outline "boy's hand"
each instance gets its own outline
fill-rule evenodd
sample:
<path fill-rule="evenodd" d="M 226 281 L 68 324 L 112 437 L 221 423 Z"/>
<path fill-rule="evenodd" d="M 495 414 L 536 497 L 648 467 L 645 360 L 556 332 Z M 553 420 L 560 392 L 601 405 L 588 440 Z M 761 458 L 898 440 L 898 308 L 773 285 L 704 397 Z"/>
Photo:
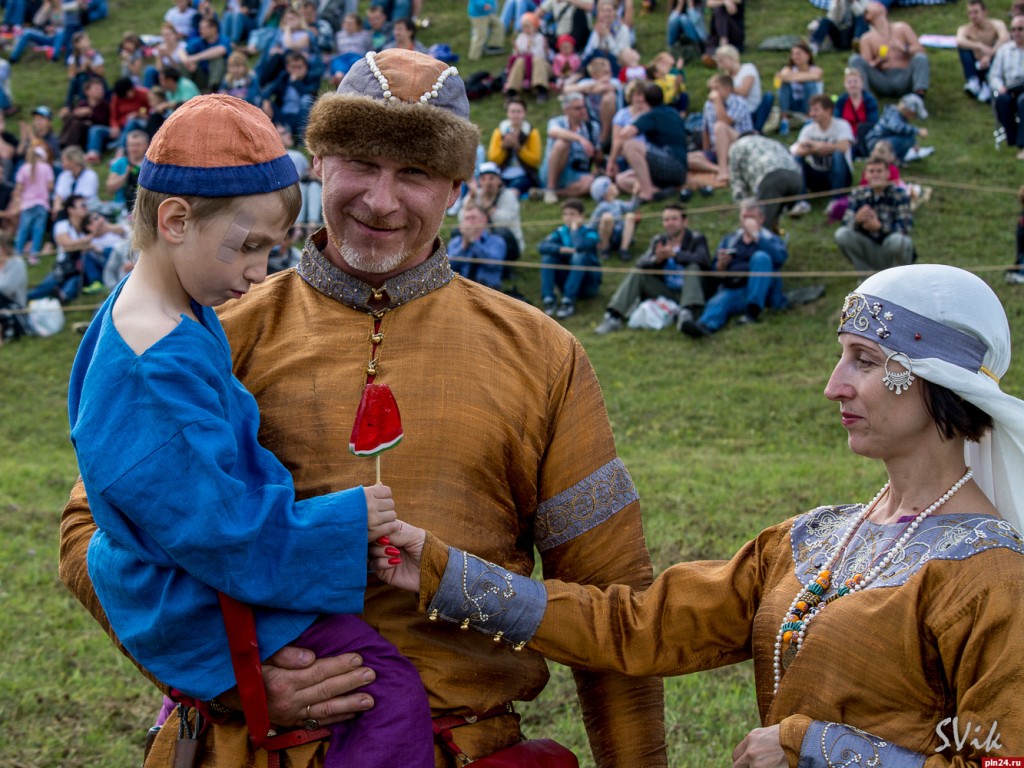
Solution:
<path fill-rule="evenodd" d="M 368 541 L 373 542 L 382 537 L 389 536 L 398 529 L 397 517 L 391 489 L 381 484 L 363 488 L 366 500 L 368 528 Z"/>
<path fill-rule="evenodd" d="M 420 562 L 425 539 L 425 531 L 410 524 L 399 521 L 397 530 L 389 536 L 389 546 L 377 543 L 370 546 L 370 566 L 381 580 L 390 585 L 412 592 L 418 592 L 420 584 Z M 401 553 L 400 557 L 389 554 L 396 547 Z"/>

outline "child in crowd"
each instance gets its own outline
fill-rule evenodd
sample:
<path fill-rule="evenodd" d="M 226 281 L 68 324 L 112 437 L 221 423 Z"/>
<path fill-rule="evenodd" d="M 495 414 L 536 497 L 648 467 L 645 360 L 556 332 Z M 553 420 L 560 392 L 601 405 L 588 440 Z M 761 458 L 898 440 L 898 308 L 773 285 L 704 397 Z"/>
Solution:
<path fill-rule="evenodd" d="M 232 375 L 229 344 L 212 307 L 240 298 L 266 275 L 268 253 L 286 234 L 299 207 L 298 177 L 269 119 L 257 107 L 220 94 L 195 97 L 174 112 L 151 142 L 140 176 L 134 223 L 138 262 L 107 300 L 88 329 L 73 366 L 69 390 L 71 436 L 98 529 L 88 552 L 89 574 L 112 627 L 134 659 L 201 709 L 224 713 L 216 697 L 236 685 L 218 591 L 254 606 L 261 659 L 292 643 L 326 656 L 357 650 L 377 673 L 374 708 L 342 726 L 332 726 L 325 766 L 373 765 L 434 766 L 429 707 L 415 667 L 358 617 L 365 587 L 367 543 L 398 529 L 390 488 L 353 488 L 297 501 L 290 472 L 257 441 L 259 415 L 255 400 Z M 298 707 L 293 724 L 318 729 L 316 707 Z"/>
<path fill-rule="evenodd" d="M 552 72 L 555 79 L 554 84 L 556 89 L 561 90 L 564 84 L 578 78 L 580 69 L 582 64 L 580 56 L 576 53 L 576 46 L 574 38 L 568 34 L 563 34 L 557 38 L 558 51 L 552 61 Z"/>
<path fill-rule="evenodd" d="M 29 147 L 25 162 L 20 166 L 15 176 L 15 189 L 14 196 L 18 199 L 20 214 L 13 252 L 17 255 L 23 255 L 26 246 L 30 246 L 27 258 L 28 263 L 33 265 L 38 263 L 49 220 L 49 205 L 55 178 L 53 168 L 49 161 L 49 152 L 45 142 L 38 138 L 32 138 Z"/>
<path fill-rule="evenodd" d="M 468 60 L 473 61 L 479 60 L 482 54 L 493 55 L 501 55 L 504 51 L 504 44 L 505 28 L 499 15 L 496 0 L 468 0 L 468 14 L 470 21 L 470 42 L 467 56 Z"/>
<path fill-rule="evenodd" d="M 1022 207 L 1022 210 L 1018 217 L 1016 232 L 1016 253 L 1015 268 L 1007 271 L 1005 275 L 1006 282 L 1013 285 L 1024 285 L 1024 186 L 1021 186 L 1018 192 L 1018 200 Z"/>
<path fill-rule="evenodd" d="M 641 57 L 639 53 L 636 49 L 627 47 L 622 50 L 617 57 L 617 61 L 619 65 L 619 71 L 618 80 L 624 85 L 633 80 L 647 80 L 649 75 L 647 67 L 641 63 Z"/>
<path fill-rule="evenodd" d="M 661 51 L 651 60 L 648 66 L 649 78 L 662 88 L 664 96 L 664 104 L 672 107 L 684 114 L 688 111 L 689 98 L 686 89 L 684 62 L 682 58 L 673 59 L 672 55 L 666 51 Z"/>
<path fill-rule="evenodd" d="M 547 266 L 541 268 L 541 290 L 544 313 L 562 320 L 575 315 L 575 304 L 578 299 L 595 296 L 601 284 L 601 274 L 599 270 L 589 271 L 585 268 L 601 266 L 596 251 L 600 235 L 584 223 L 584 206 L 581 200 L 569 199 L 562 203 L 561 214 L 563 224 L 548 236 L 539 246 L 543 264 Z M 556 288 L 562 291 L 561 303 L 556 301 Z M 558 266 L 570 266 L 570 270 L 554 268 Z"/>
<path fill-rule="evenodd" d="M 603 147 L 610 141 L 612 119 L 617 111 L 622 84 L 613 77 L 611 62 L 602 56 L 596 56 L 586 66 L 587 77 L 566 85 L 563 89 L 563 93 L 583 93 L 590 118 L 599 122 L 601 127 L 600 140 Z"/>
<path fill-rule="evenodd" d="M 220 93 L 233 96 L 254 104 L 259 103 L 259 86 L 253 73 L 249 67 L 248 58 L 240 51 L 233 51 L 227 59 L 225 76 L 220 85 L 219 89 Z"/>
<path fill-rule="evenodd" d="M 369 29 L 365 29 L 358 13 L 348 13 L 343 18 L 342 27 L 335 36 L 335 55 L 329 60 L 328 75 L 332 88 L 337 88 L 344 76 L 355 62 L 362 58 L 366 53 L 372 49 L 372 34 Z"/>
<path fill-rule="evenodd" d="M 130 79 L 134 85 L 142 86 L 146 54 L 143 44 L 139 36 L 133 32 L 127 31 L 122 34 L 122 38 L 118 48 L 118 55 L 120 62 L 120 77 Z"/>
<path fill-rule="evenodd" d="M 599 233 L 598 256 L 603 261 L 608 259 L 613 248 L 617 249 L 621 261 L 629 261 L 631 257 L 629 250 L 635 233 L 639 203 L 639 182 L 635 183 L 630 201 L 626 202 L 618 199 L 619 189 L 609 176 L 599 176 L 592 182 L 590 191 L 593 199 L 598 204 L 591 215 L 589 226 Z"/>
<path fill-rule="evenodd" d="M 889 105 L 885 107 L 880 118 L 867 134 L 865 142 L 870 153 L 881 139 L 889 142 L 899 162 L 906 163 L 925 158 L 935 152 L 934 147 L 920 147 L 917 142 L 918 137 L 925 138 L 929 135 L 927 128 L 914 126 L 911 122 L 913 118 L 927 119 L 928 113 L 920 96 L 916 94 L 906 94 L 900 98 L 896 105 Z"/>
<path fill-rule="evenodd" d="M 548 97 L 548 88 L 550 77 L 548 61 L 548 48 L 546 38 L 539 31 L 540 23 L 536 13 L 528 12 L 523 14 L 520 19 L 520 32 L 515 38 L 512 53 L 508 61 L 505 88 L 505 93 L 509 96 L 515 95 L 526 89 L 535 88 L 538 103 L 546 102 Z"/>

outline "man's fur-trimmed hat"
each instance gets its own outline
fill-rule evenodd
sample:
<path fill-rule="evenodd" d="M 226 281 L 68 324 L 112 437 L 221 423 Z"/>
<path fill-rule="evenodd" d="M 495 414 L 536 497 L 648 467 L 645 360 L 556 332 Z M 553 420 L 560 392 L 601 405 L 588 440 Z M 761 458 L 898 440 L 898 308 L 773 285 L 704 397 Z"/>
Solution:
<path fill-rule="evenodd" d="M 369 53 L 353 65 L 335 93 L 322 95 L 311 110 L 305 136 L 306 145 L 313 154 L 321 157 L 336 155 L 357 158 L 383 157 L 408 161 L 452 180 L 469 180 L 474 174 L 479 129 L 469 121 L 469 105 L 464 85 L 455 68 L 425 54 L 399 49 L 389 49 L 379 53 Z"/>

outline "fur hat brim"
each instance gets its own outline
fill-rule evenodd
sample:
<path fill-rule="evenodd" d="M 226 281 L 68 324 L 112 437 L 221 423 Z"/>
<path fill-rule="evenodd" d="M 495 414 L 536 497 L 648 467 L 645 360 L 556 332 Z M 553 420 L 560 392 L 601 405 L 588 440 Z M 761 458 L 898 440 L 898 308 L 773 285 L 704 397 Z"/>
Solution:
<path fill-rule="evenodd" d="M 424 104 L 389 101 L 360 95 L 329 93 L 321 96 L 310 111 L 305 137 L 307 146 L 312 154 L 322 157 L 334 155 L 358 158 L 383 157 L 402 160 L 423 167 L 452 180 L 467 180 L 473 177 L 480 132 L 475 125 L 445 110 Z"/>

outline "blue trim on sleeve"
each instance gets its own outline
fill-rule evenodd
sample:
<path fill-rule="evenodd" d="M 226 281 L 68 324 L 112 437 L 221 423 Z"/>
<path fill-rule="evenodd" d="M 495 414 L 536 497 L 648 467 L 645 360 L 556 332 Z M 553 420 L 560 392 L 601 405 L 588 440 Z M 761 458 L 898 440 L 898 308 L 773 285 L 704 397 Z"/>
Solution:
<path fill-rule="evenodd" d="M 819 721 L 812 721 L 801 746 L 798 768 L 870 768 L 881 766 L 888 768 L 921 768 L 925 761 L 925 756 L 898 746 L 849 725 Z"/>
<path fill-rule="evenodd" d="M 547 604 L 547 593 L 542 583 L 515 573 L 475 556 L 450 547 L 448 564 L 428 610 L 431 617 L 463 624 L 463 628 L 471 627 L 488 635 L 499 635 L 513 644 L 525 643 L 533 637 L 542 618 Z"/>
<path fill-rule="evenodd" d="M 638 500 L 639 496 L 627 469 L 618 457 L 568 489 L 545 501 L 538 506 L 535 527 L 535 540 L 538 551 L 544 552 L 568 541 L 596 527 L 628 505 Z"/>

